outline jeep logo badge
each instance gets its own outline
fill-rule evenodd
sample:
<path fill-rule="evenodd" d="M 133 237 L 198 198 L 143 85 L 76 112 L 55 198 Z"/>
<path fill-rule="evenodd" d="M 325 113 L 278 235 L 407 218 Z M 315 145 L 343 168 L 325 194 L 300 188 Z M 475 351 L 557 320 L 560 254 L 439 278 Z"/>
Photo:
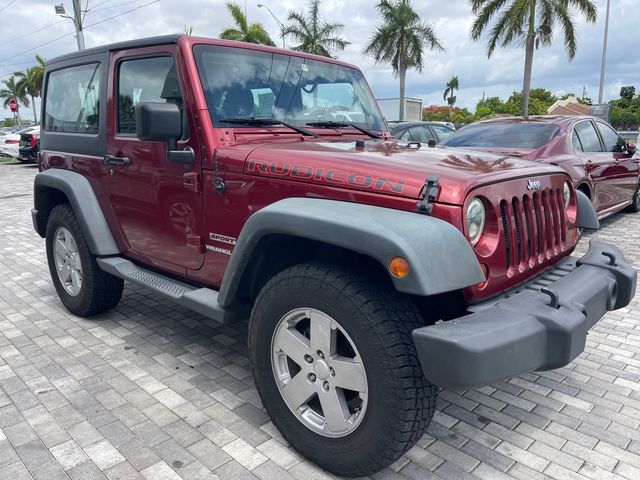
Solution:
<path fill-rule="evenodd" d="M 541 182 L 538 180 L 528 180 L 527 187 L 528 190 L 540 190 L 541 188 Z"/>

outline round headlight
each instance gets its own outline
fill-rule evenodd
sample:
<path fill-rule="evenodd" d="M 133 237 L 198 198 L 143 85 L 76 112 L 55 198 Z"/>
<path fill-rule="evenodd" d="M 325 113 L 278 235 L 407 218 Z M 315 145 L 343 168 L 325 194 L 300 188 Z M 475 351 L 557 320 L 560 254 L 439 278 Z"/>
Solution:
<path fill-rule="evenodd" d="M 565 209 L 566 208 L 570 207 L 569 206 L 571 194 L 571 187 L 569 184 L 569 182 L 565 182 L 563 188 L 563 193 Z"/>
<path fill-rule="evenodd" d="M 485 217 L 486 217 L 484 204 L 479 198 L 475 198 L 468 204 L 466 217 L 468 238 L 471 244 L 475 246 L 478 242 L 483 232 L 485 224 Z"/>

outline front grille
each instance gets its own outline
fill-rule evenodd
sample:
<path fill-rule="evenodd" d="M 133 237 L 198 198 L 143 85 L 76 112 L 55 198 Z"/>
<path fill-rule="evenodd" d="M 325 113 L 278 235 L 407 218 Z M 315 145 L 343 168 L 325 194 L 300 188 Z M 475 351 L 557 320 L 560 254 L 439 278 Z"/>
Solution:
<path fill-rule="evenodd" d="M 500 210 L 502 231 L 501 233 L 504 247 L 505 267 L 511 276 L 518 270 L 522 272 L 556 256 L 560 255 L 566 248 L 566 228 L 563 196 L 560 189 L 549 188 L 539 192 L 500 200 Z"/>

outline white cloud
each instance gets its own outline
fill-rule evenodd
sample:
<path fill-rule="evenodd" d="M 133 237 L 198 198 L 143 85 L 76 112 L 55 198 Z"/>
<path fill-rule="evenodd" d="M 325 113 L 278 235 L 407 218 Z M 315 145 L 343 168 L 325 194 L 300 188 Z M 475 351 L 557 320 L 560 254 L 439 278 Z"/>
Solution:
<path fill-rule="evenodd" d="M 414 6 L 424 20 L 430 22 L 446 48 L 445 53 L 427 52 L 424 72 L 410 71 L 407 77 L 407 95 L 422 97 L 426 103 L 442 103 L 443 86 L 453 74 L 459 76 L 461 88 L 457 95 L 459 105 L 473 108 L 482 95 L 507 97 L 512 91 L 521 89 L 524 54 L 518 46 L 497 50 L 491 59 L 487 59 L 485 42 L 471 42 L 468 31 L 472 21 L 470 8 L 465 0 L 414 0 Z M 89 26 L 152 0 L 141 0 L 125 4 L 125 0 L 88 0 L 89 10 L 85 20 L 85 38 L 87 47 L 141 37 L 181 32 L 186 25 L 192 25 L 195 35 L 215 37 L 233 23 L 222 0 L 163 0 L 94 26 Z M 54 41 L 57 37 L 73 31 L 72 21 L 66 20 L 13 42 L 12 39 L 42 28 L 59 20 L 53 9 L 62 0 L 31 0 L 23 4 L 10 7 L 2 16 L 11 20 L 3 24 L 3 39 L 0 45 L 0 78 L 29 64 L 37 52 L 48 59 L 76 49 L 76 41 L 73 35 Z M 556 93 L 581 92 L 584 86 L 592 99 L 597 99 L 606 0 L 596 0 L 600 17 L 595 25 L 585 23 L 577 13 L 578 52 L 574 61 L 567 62 L 561 35 L 557 34 L 552 47 L 538 50 L 534 57 L 533 86 L 547 88 Z M 379 21 L 375 0 L 323 0 L 320 13 L 326 21 L 344 24 L 343 36 L 352 43 L 338 57 L 362 67 L 377 97 L 398 96 L 398 83 L 388 65 L 376 65 L 373 60 L 362 55 L 363 48 Z M 640 24 L 640 11 L 635 0 L 617 0 L 611 5 L 605 99 L 617 98 L 621 85 L 639 84 L 640 70 L 637 42 L 632 33 L 635 25 Z M 306 3 L 298 0 L 247 0 L 246 7 L 250 21 L 261 21 L 276 41 L 279 27 L 265 8 L 257 8 L 258 3 L 266 3 L 281 21 L 286 21 L 287 10 L 306 8 Z M 27 53 L 20 53 L 47 42 L 52 42 Z M 67 11 L 71 12 L 71 0 L 64 0 Z M 238 0 L 241 6 L 245 5 L 244 0 Z"/>

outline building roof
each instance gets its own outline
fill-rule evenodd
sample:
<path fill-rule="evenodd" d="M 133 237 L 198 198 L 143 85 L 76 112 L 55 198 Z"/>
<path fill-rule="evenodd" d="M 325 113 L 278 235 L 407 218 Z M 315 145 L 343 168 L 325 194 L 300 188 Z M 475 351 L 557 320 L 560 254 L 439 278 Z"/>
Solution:
<path fill-rule="evenodd" d="M 552 106 L 548 108 L 548 113 L 551 115 L 590 115 L 590 107 L 591 106 L 579 103 L 576 97 L 572 96 L 564 100 L 559 100 L 555 102 Z"/>

